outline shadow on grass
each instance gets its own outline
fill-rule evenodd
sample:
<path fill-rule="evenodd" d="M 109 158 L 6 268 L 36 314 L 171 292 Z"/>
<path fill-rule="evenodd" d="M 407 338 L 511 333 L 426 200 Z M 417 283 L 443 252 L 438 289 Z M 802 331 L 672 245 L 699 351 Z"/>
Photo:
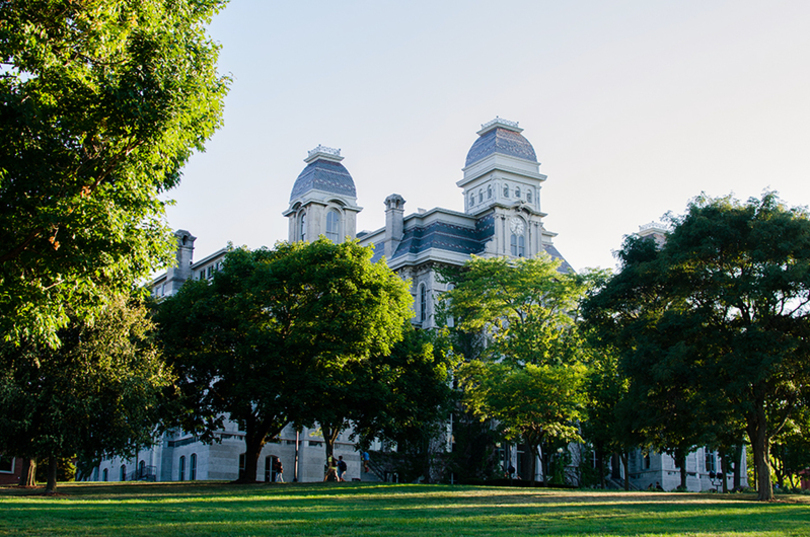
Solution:
<path fill-rule="evenodd" d="M 729 495 L 560 491 L 487 487 L 365 484 L 347 483 L 241 485 L 193 483 L 74 484 L 62 486 L 63 498 L 34 497 L 3 489 L 0 493 L 3 515 L 0 519 L 0 534 L 43 535 L 194 535 L 326 535 L 500 535 L 531 534 L 577 535 L 588 534 L 621 535 L 806 535 L 810 520 L 808 502 L 763 504 L 753 501 L 753 496 Z"/>

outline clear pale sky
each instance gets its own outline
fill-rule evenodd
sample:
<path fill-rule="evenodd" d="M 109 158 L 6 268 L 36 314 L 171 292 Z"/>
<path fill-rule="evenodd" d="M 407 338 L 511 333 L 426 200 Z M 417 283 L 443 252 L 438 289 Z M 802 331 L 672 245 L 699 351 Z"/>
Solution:
<path fill-rule="evenodd" d="M 233 76 L 223 127 L 185 169 L 181 186 L 170 193 L 169 225 L 196 234 L 195 260 L 227 245 L 269 246 L 287 238 L 287 219 L 281 216 L 308 151 L 319 144 L 341 149 L 358 191 L 358 231 L 384 226 L 384 197 L 395 192 L 406 198 L 406 214 L 438 206 L 463 212 L 461 190 L 455 185 L 480 125 L 498 116 L 519 122 L 547 177 L 540 195 L 546 228 L 557 233 L 555 244 L 574 268 L 616 266 L 612 252 L 620 247 L 623 236 L 671 211 L 682 214 L 689 200 L 703 191 L 715 197 L 732 193 L 742 200 L 775 189 L 789 205 L 810 205 L 810 1 L 507 1 L 297 1 L 233 0 L 209 27 L 212 38 L 221 44 L 220 71 Z"/>

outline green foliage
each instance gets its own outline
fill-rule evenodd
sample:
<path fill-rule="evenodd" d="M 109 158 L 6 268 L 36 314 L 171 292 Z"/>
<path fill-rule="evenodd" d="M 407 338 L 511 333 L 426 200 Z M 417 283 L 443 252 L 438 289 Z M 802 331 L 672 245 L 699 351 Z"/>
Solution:
<path fill-rule="evenodd" d="M 6 343 L 0 347 L 0 445 L 0 451 L 41 460 L 50 456 L 77 456 L 80 461 L 90 464 L 103 456 L 131 455 L 139 448 L 152 443 L 163 393 L 173 379 L 151 338 L 152 325 L 145 307 L 137 301 L 119 296 L 104 307 L 93 324 L 76 319 L 58 332 L 62 345 L 56 349 L 35 341 L 18 346 Z"/>
<path fill-rule="evenodd" d="M 682 217 L 671 217 L 673 228 L 660 249 L 653 241 L 629 237 L 619 255 L 623 268 L 586 307 L 586 316 L 599 330 L 601 339 L 622 353 L 622 372 L 631 379 L 630 390 L 645 435 L 682 452 L 701 442 L 727 447 L 740 439 L 743 428 L 750 439 L 757 471 L 760 499 L 772 498 L 768 452 L 772 438 L 779 433 L 807 399 L 810 382 L 810 340 L 808 336 L 810 308 L 810 219 L 804 209 L 786 208 L 772 192 L 743 204 L 732 198 L 697 198 Z"/>
<path fill-rule="evenodd" d="M 74 459 L 71 457 L 59 457 L 58 462 L 57 481 L 62 483 L 75 481 L 76 477 L 77 469 Z M 36 468 L 36 481 L 41 483 L 49 480 L 47 475 L 50 456 L 48 458 L 40 460 Z"/>
<path fill-rule="evenodd" d="M 476 415 L 497 420 L 505 439 L 512 441 L 523 441 L 534 447 L 548 439 L 571 441 L 581 441 L 575 423 L 581 416 L 585 401 L 582 386 L 586 367 L 580 364 L 564 365 L 540 365 L 528 364 L 520 369 L 500 363 L 487 363 L 480 361 L 473 361 L 461 367 L 458 375 L 464 389 L 464 402 Z"/>
<path fill-rule="evenodd" d="M 576 325 L 578 304 L 588 286 L 578 275 L 558 272 L 560 263 L 546 256 L 530 259 L 474 258 L 466 264 L 456 287 L 446 294 L 447 310 L 455 319 L 460 330 L 469 333 L 483 334 L 485 342 L 479 359 L 469 360 L 459 368 L 457 377 L 464 392 L 463 402 L 480 419 L 494 419 L 504 439 L 528 444 L 536 457 L 543 442 L 581 440 L 574 422 L 583 417 L 584 343 Z"/>
<path fill-rule="evenodd" d="M 374 356 L 353 370 L 353 389 L 357 402 L 353 409 L 347 409 L 347 416 L 351 418 L 361 445 L 366 446 L 373 439 L 381 439 L 396 446 L 398 460 L 396 471 L 404 481 L 412 481 L 422 476 L 425 482 L 433 482 L 441 478 L 446 441 L 444 430 L 457 399 L 449 376 L 459 359 L 451 352 L 447 330 L 415 330 L 410 321 L 406 321 L 402 340 L 393 347 L 390 353 Z"/>
<path fill-rule="evenodd" d="M 363 394 L 351 381 L 372 357 L 390 353 L 411 313 L 408 286 L 383 264 L 370 263 L 372 251 L 351 241 L 336 245 L 324 238 L 312 243 L 279 243 L 274 250 L 233 249 L 227 253 L 222 269 L 210 280 L 188 281 L 177 294 L 161 302 L 157 318 L 167 358 L 179 374 L 183 413 L 178 415 L 177 424 L 210 442 L 227 414 L 246 434 L 247 449 L 245 479 L 254 480 L 256 461 L 268 435 L 276 436 L 287 423 L 306 424 L 317 421 L 330 438 L 348 416 L 347 411 Z"/>
<path fill-rule="evenodd" d="M 444 299 L 449 302 L 448 311 L 455 318 L 460 329 L 469 333 L 483 333 L 487 343 L 484 354 L 487 358 L 501 360 L 518 365 L 528 364 L 561 363 L 579 360 L 577 345 L 570 345 L 575 334 L 575 316 L 579 301 L 585 289 L 584 283 L 577 275 L 559 272 L 560 262 L 544 255 L 536 258 L 495 258 L 485 259 L 475 257 L 465 264 L 461 277 L 455 288 L 445 294 Z"/>
<path fill-rule="evenodd" d="M 70 316 L 98 315 L 109 290 L 127 292 L 134 281 L 171 262 L 174 243 L 163 220 L 165 203 L 158 196 L 179 183 L 181 168 L 195 149 L 199 150 L 220 124 L 227 79 L 216 74 L 218 47 L 205 36 L 204 27 L 225 0 L 5 0 L 0 3 L 0 92 L 3 104 L 0 110 L 0 289 L 0 329 L 4 340 L 18 344 L 38 338 L 58 346 L 57 330 L 68 324 Z"/>

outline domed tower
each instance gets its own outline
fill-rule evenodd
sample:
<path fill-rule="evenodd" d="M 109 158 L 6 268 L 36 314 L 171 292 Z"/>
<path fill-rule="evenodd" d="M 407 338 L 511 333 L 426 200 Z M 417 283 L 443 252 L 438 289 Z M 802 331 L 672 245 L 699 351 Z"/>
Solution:
<path fill-rule="evenodd" d="M 356 215 L 363 209 L 357 205 L 355 184 L 347 169 L 340 163 L 343 159 L 339 149 L 333 149 L 319 145 L 308 153 L 308 157 L 304 160 L 307 164 L 294 183 L 290 199 L 290 207 L 282 214 L 289 219 L 288 242 L 305 241 L 314 241 L 322 234 L 336 243 L 343 242 L 346 237 L 354 238 L 356 233 Z"/>
<path fill-rule="evenodd" d="M 521 135 L 522 129 L 518 127 L 518 123 L 497 117 L 484 125 L 477 133 L 479 137 L 474 143 L 467 154 L 463 179 L 456 184 L 463 188 L 465 212 L 469 214 L 480 214 L 494 204 L 511 205 L 520 201 L 539 213 L 540 210 L 540 193 L 541 183 L 546 180 L 546 176 L 539 173 L 539 165 L 534 149 L 527 139 Z"/>
<path fill-rule="evenodd" d="M 518 123 L 497 117 L 483 125 L 467 155 L 462 179 L 456 183 L 463 191 L 465 212 L 479 220 L 479 227 L 492 229 L 492 240 L 487 243 L 485 255 L 500 255 L 520 257 L 535 256 L 545 251 L 551 253 L 553 233 L 545 231 L 542 220 L 546 215 L 540 209 L 540 189 L 547 176 L 540 173 L 536 153 L 530 142 L 522 136 Z"/>

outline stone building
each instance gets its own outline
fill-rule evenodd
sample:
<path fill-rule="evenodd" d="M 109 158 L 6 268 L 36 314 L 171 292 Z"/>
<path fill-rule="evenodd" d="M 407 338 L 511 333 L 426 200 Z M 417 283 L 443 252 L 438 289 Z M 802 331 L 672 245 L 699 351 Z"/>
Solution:
<path fill-rule="evenodd" d="M 374 261 L 382 259 L 403 278 L 410 279 L 414 306 L 413 324 L 423 328 L 436 326 L 435 309 L 439 295 L 448 289 L 438 276 L 437 269 L 444 265 L 462 266 L 472 255 L 526 257 L 546 253 L 562 262 L 560 270 L 572 270 L 553 243 L 555 234 L 545 228 L 541 199 L 546 176 L 540 173 L 536 152 L 516 122 L 497 118 L 483 125 L 466 156 L 461 179 L 456 182 L 463 200 L 463 212 L 438 207 L 406 214 L 406 200 L 394 192 L 384 200 L 385 226 L 377 230 L 356 232 L 359 212 L 355 182 L 343 162 L 340 150 L 319 146 L 308 153 L 304 168 L 292 186 L 288 209 L 282 213 L 288 220 L 288 241 L 308 241 L 323 235 L 336 242 L 356 237 L 362 245 L 374 245 Z M 180 431 L 164 435 L 159 444 L 128 461 L 117 459 L 103 461 L 93 474 L 93 480 L 153 479 L 164 481 L 219 479 L 233 480 L 239 476 L 245 435 L 231 422 L 218 435 L 222 442 L 207 445 Z M 305 429 L 298 434 L 289 426 L 263 449 L 256 480 L 274 481 L 273 459 L 281 458 L 285 480 L 314 481 L 323 480 L 324 444 L 318 429 Z M 152 281 L 152 292 L 157 297 L 173 295 L 188 279 L 209 279 L 218 270 L 227 251 L 223 248 L 197 261 L 193 259 L 195 237 L 185 230 L 178 230 L 177 237 L 177 265 Z M 676 487 L 679 476 L 670 457 L 658 453 L 645 457 L 639 453 L 631 457 L 630 478 L 637 489 L 659 481 L 667 490 Z M 343 455 L 349 464 L 348 479 L 376 479 L 362 470 L 360 457 L 344 431 L 335 446 L 335 455 Z M 703 490 L 711 487 L 709 475 L 713 453 L 701 450 L 686 461 L 694 466 L 690 489 Z M 529 467 L 528 454 L 518 448 L 503 453 L 518 470 Z M 659 226 L 647 226 L 641 234 L 662 234 Z M 617 477 L 623 476 L 623 469 L 617 468 Z"/>
<path fill-rule="evenodd" d="M 422 328 L 435 327 L 435 307 L 439 294 L 447 289 L 435 270 L 443 264 L 460 266 L 474 254 L 481 256 L 534 256 L 544 252 L 562 261 L 562 270 L 571 270 L 553 244 L 555 234 L 546 230 L 542 219 L 547 215 L 541 210 L 541 189 L 547 177 L 541 173 L 535 151 L 516 122 L 496 118 L 482 126 L 466 157 L 461 179 L 457 181 L 463 197 L 463 212 L 440 208 L 405 215 L 405 199 L 394 193 L 385 199 L 385 228 L 356 233 L 358 215 L 361 211 L 353 178 L 344 165 L 339 150 L 319 146 L 308 153 L 305 167 L 292 186 L 289 207 L 283 214 L 289 221 L 288 241 L 311 240 L 322 235 L 336 242 L 356 237 L 362 245 L 373 245 L 375 262 L 385 256 L 389 266 L 404 278 L 411 279 L 414 302 L 414 324 Z M 244 451 L 243 433 L 231 422 L 219 435 L 222 443 L 206 445 L 181 431 L 165 435 L 157 446 L 141 452 L 132 460 L 105 460 L 93 473 L 93 480 L 154 479 L 164 481 L 196 479 L 234 479 L 239 476 L 240 456 Z M 323 479 L 324 446 L 318 431 L 305 429 L 298 435 L 288 426 L 279 437 L 265 447 L 260 458 L 257 480 L 272 480 L 272 462 L 275 457 L 281 458 L 287 480 L 297 477 L 301 482 Z M 177 265 L 152 281 L 152 293 L 158 297 L 173 295 L 188 279 L 210 279 L 221 265 L 226 250 L 222 249 L 197 261 L 193 259 L 195 236 L 181 229 L 177 233 Z M 342 455 L 349 462 L 349 478 L 368 478 L 361 470 L 360 458 L 344 431 L 336 445 L 336 455 Z"/>

